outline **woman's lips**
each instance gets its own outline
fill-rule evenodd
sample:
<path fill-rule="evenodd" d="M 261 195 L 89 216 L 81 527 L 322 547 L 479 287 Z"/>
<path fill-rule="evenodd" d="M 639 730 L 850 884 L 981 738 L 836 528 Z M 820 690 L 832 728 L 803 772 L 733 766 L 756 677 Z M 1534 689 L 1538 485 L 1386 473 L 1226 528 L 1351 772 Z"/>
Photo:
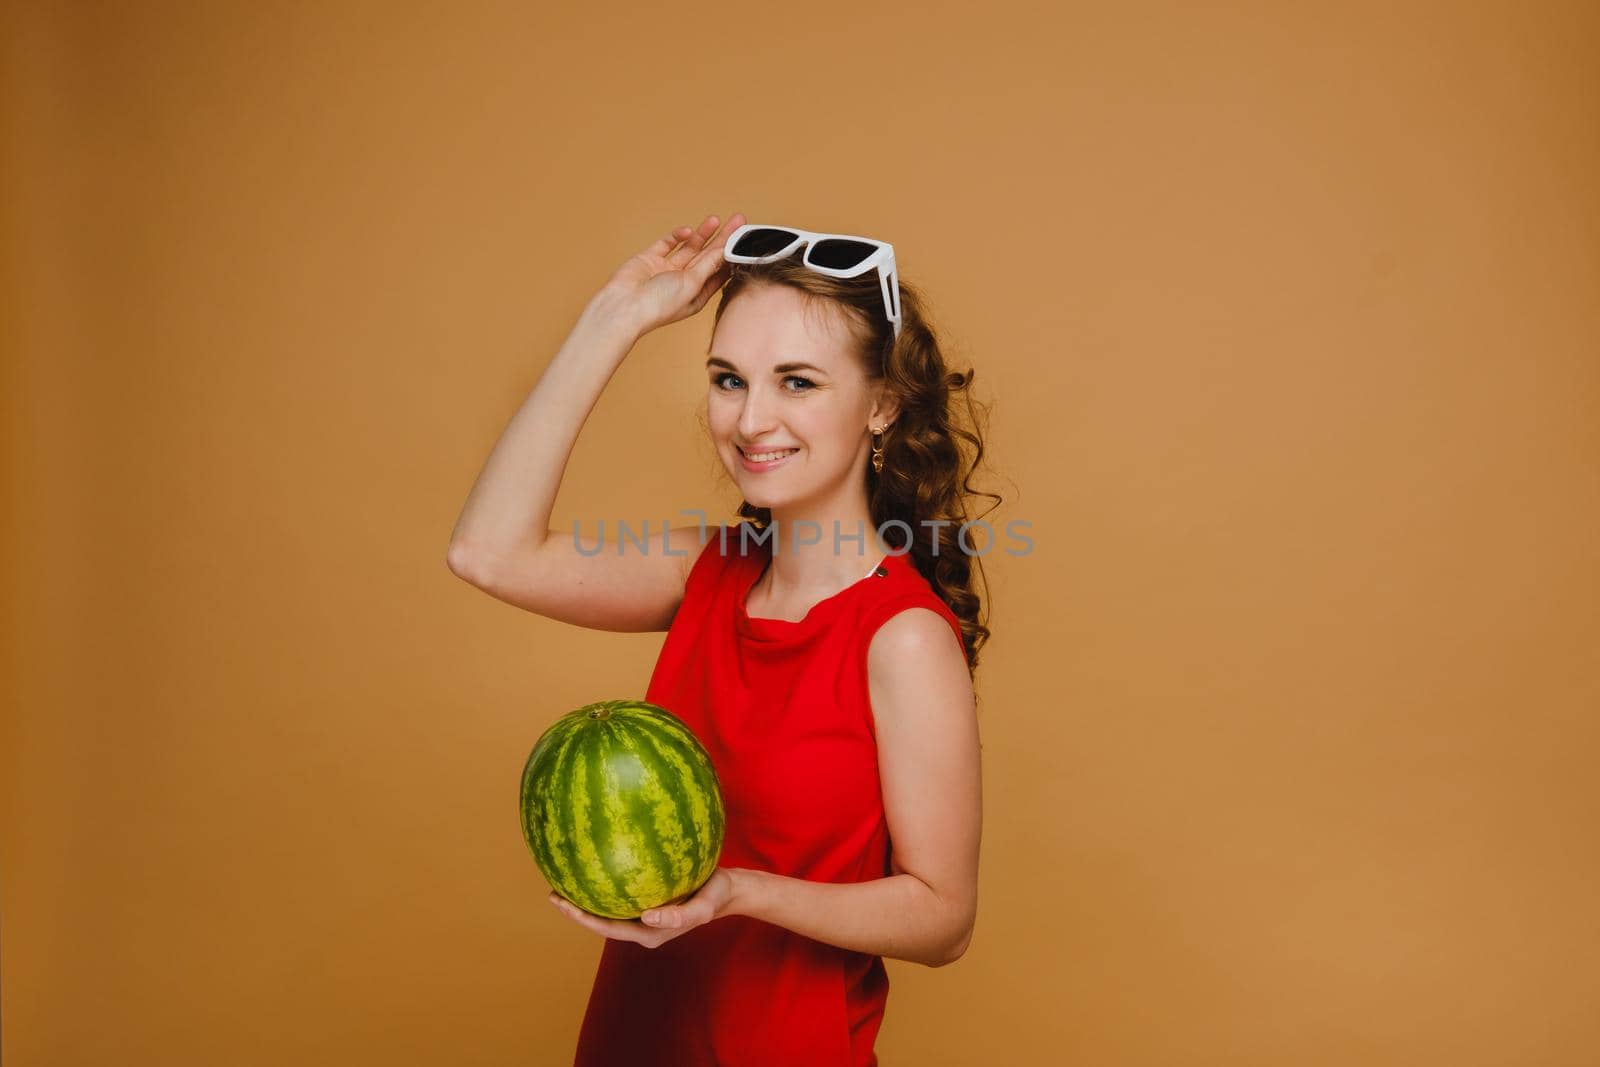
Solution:
<path fill-rule="evenodd" d="M 764 472 L 776 468 L 798 452 L 798 449 L 788 450 L 766 450 L 754 453 L 758 455 L 766 455 L 773 451 L 782 451 L 786 453 L 778 458 L 760 462 L 752 460 L 742 449 L 738 449 L 742 465 L 751 472 Z"/>

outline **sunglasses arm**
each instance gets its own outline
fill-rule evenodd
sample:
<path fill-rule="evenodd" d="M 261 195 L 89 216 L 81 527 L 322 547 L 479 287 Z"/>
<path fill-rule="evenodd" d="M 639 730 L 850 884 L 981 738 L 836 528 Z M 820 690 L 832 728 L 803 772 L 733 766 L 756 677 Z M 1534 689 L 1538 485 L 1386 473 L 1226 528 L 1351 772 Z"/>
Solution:
<path fill-rule="evenodd" d="M 896 340 L 899 336 L 901 325 L 901 317 L 900 298 L 897 267 L 894 261 L 891 257 L 888 262 L 879 266 L 878 273 L 886 313 L 893 327 Z"/>

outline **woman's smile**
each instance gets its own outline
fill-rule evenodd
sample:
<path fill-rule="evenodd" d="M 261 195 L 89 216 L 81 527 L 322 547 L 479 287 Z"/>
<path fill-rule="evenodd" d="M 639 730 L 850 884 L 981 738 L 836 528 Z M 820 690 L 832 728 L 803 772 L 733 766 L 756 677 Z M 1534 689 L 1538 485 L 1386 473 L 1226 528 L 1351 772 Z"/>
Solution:
<path fill-rule="evenodd" d="M 781 449 L 748 453 L 736 447 L 741 457 L 741 462 L 745 469 L 754 472 L 762 472 L 774 469 L 783 463 L 792 455 L 798 452 L 798 449 Z"/>

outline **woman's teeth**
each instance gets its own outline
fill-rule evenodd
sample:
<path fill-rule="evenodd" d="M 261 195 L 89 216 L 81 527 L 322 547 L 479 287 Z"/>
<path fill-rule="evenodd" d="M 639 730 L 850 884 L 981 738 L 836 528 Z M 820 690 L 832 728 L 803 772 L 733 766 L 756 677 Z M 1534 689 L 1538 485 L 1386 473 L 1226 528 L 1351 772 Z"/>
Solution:
<path fill-rule="evenodd" d="M 754 453 L 745 453 L 747 459 L 753 462 L 766 462 L 777 459 L 799 450 L 797 449 L 788 449 L 774 452 Z"/>

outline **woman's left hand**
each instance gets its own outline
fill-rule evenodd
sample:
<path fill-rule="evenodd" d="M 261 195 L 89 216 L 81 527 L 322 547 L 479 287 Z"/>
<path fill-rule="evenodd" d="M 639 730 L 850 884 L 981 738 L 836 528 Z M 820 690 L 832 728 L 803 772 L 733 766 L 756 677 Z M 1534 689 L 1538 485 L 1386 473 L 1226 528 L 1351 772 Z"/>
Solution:
<path fill-rule="evenodd" d="M 633 941 L 651 949 L 723 915 L 732 897 L 733 879 L 727 869 L 718 867 L 704 884 L 690 896 L 680 902 L 649 909 L 637 920 L 619 920 L 598 916 L 585 911 L 553 890 L 549 896 L 551 903 L 580 925 L 608 938 Z"/>

